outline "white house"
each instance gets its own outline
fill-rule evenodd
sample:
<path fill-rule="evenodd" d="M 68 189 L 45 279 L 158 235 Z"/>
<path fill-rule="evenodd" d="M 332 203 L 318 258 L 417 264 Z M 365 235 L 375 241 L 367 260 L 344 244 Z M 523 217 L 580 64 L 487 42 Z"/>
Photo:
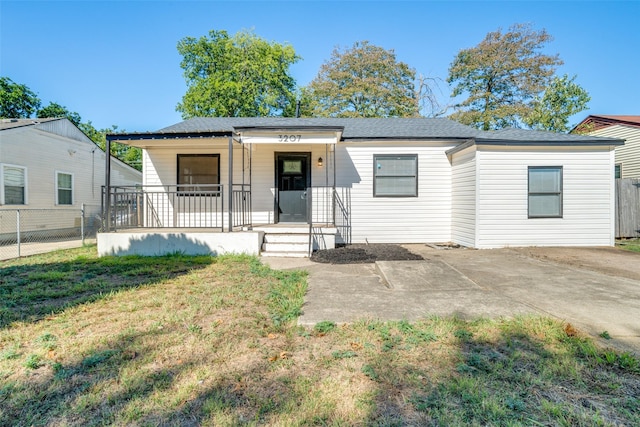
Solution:
<path fill-rule="evenodd" d="M 73 209 L 79 211 L 84 203 L 88 215 L 99 215 L 101 210 L 102 190 L 105 180 L 105 153 L 67 118 L 44 118 L 42 119 L 2 119 L 0 125 L 0 210 L 9 215 L 8 210 L 23 209 L 47 209 L 50 220 L 38 225 L 39 228 L 52 228 L 61 223 L 60 219 Z M 142 183 L 142 172 L 114 159 L 112 166 L 111 182 L 115 185 L 133 185 Z M 15 222 L 4 220 L 0 226 L 0 233 L 15 232 Z"/>
<path fill-rule="evenodd" d="M 623 143 L 621 139 L 518 130 L 483 132 L 446 119 L 216 118 L 194 118 L 152 133 L 109 135 L 107 139 L 143 148 L 143 188 L 134 191 L 110 185 L 114 202 L 108 209 L 135 205 L 135 223 L 110 222 L 111 232 L 98 237 L 99 253 L 158 253 L 175 251 L 217 253 L 236 251 L 270 255 L 308 253 L 306 247 L 332 247 L 337 243 L 428 243 L 451 242 L 479 249 L 511 246 L 610 246 L 614 244 L 614 149 Z"/>
<path fill-rule="evenodd" d="M 586 133 L 593 136 L 598 136 L 625 139 L 625 144 L 616 148 L 615 157 L 615 174 L 616 178 L 640 178 L 640 116 L 636 115 L 590 115 L 574 128 L 573 132 Z"/>

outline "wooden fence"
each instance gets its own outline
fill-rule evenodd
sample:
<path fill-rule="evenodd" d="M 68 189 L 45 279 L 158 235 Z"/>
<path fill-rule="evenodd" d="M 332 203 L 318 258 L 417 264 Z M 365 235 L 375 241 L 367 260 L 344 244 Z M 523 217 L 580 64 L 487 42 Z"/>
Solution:
<path fill-rule="evenodd" d="M 625 179 L 616 179 L 616 225 L 615 223 L 616 238 L 640 238 L 640 179 L 634 178 L 627 178 Z"/>

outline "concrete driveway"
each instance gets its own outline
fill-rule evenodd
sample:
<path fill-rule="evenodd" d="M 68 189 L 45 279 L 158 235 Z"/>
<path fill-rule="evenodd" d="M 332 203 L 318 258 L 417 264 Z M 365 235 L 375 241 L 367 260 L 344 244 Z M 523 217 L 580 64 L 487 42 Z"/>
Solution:
<path fill-rule="evenodd" d="M 454 315 L 464 318 L 510 316 L 529 313 L 548 315 L 570 323 L 579 329 L 595 337 L 606 330 L 612 338 L 603 344 L 640 353 L 640 255 L 608 248 L 553 248 L 482 250 L 459 249 L 451 250 L 437 250 L 424 245 L 403 245 L 408 249 L 423 256 L 424 261 L 381 261 L 371 264 L 333 265 L 291 260 L 268 261 L 275 268 L 303 268 L 309 271 L 309 289 L 299 324 L 310 325 L 326 320 L 343 323 L 365 318 L 385 320 L 414 320 L 431 315 L 447 316 Z"/>

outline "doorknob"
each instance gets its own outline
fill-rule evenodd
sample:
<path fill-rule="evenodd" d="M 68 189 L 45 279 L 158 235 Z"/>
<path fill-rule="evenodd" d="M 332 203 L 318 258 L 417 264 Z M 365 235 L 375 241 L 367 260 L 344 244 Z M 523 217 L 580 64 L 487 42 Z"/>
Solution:
<path fill-rule="evenodd" d="M 306 191 L 301 194 L 301 199 L 304 199 L 302 200 L 306 199 L 307 193 Z"/>

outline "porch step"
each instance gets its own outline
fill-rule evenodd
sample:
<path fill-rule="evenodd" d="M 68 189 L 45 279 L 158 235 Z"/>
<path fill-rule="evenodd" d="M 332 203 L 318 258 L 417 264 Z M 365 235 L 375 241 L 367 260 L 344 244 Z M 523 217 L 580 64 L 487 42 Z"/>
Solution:
<path fill-rule="evenodd" d="M 263 257 L 277 257 L 298 258 L 303 258 L 308 257 L 308 253 L 305 251 L 304 253 L 298 252 L 285 252 L 271 251 L 269 252 L 262 252 L 261 255 Z"/>
<path fill-rule="evenodd" d="M 281 234 L 280 232 L 276 233 L 265 233 L 263 242 L 261 256 L 267 256 L 292 257 L 308 257 L 309 233 L 299 231 L 296 233 L 290 233 Z"/>

